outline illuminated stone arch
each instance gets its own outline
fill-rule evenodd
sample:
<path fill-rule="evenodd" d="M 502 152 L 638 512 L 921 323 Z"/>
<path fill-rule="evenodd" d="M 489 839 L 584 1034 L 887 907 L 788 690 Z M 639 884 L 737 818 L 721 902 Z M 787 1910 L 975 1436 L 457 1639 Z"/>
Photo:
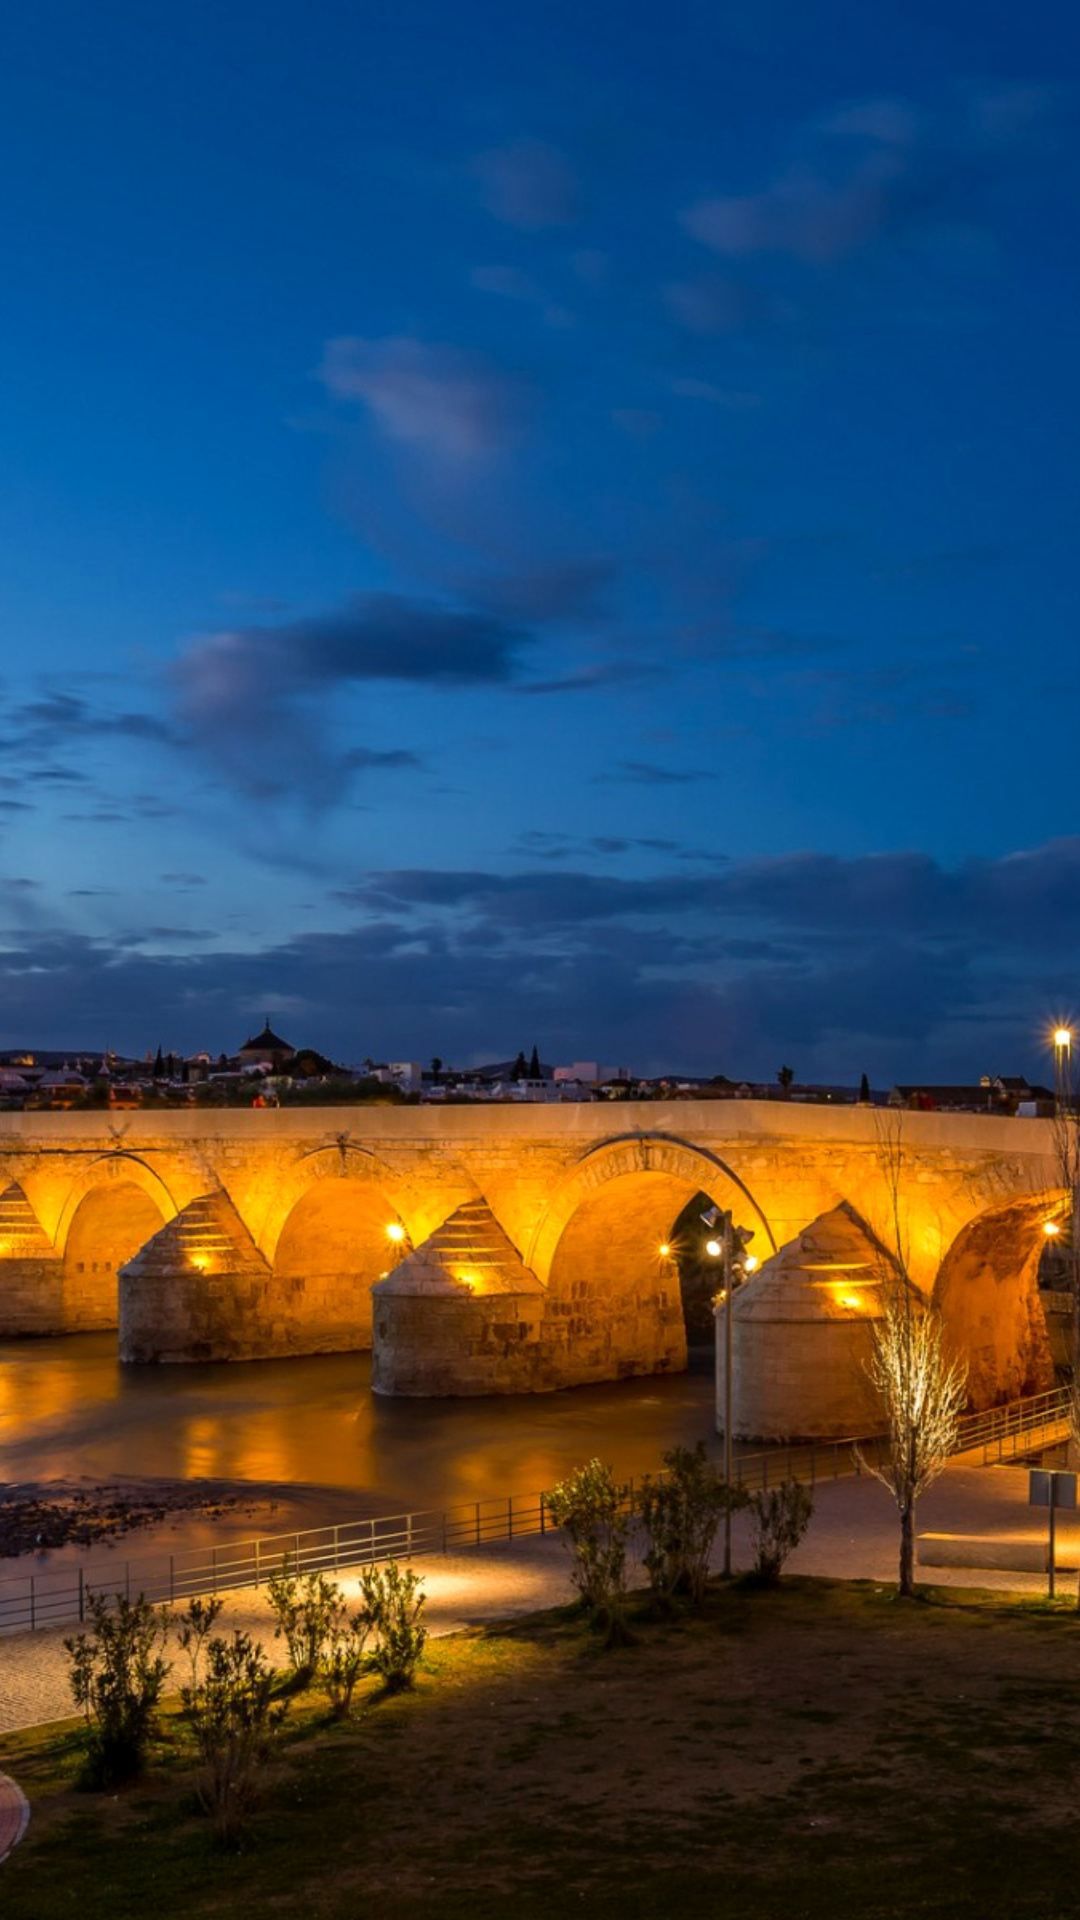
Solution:
<path fill-rule="evenodd" d="M 310 1150 L 278 1181 L 257 1242 L 274 1269 L 275 1294 L 288 1318 L 305 1327 L 306 1351 L 362 1349 L 371 1346 L 371 1284 L 385 1274 L 419 1228 L 410 1195 L 402 1191 L 402 1183 L 376 1155 L 346 1143 Z M 395 1244 L 387 1228 L 399 1228 L 404 1238 Z"/>
<path fill-rule="evenodd" d="M 527 1263 L 547 1288 L 545 1320 L 548 1338 L 558 1350 L 565 1383 L 680 1370 L 686 1366 L 687 1346 L 677 1261 L 669 1248 L 673 1224 L 697 1194 L 704 1193 L 717 1205 L 734 1207 L 742 1224 L 756 1225 L 767 1253 L 776 1247 L 768 1218 L 742 1179 L 714 1153 L 667 1135 L 634 1135 L 605 1141 L 584 1156 L 555 1190 L 528 1250 Z"/>
<path fill-rule="evenodd" d="M 63 1258 L 62 1323 L 64 1331 L 83 1331 L 118 1326 L 118 1272 L 177 1212 L 177 1204 L 163 1178 L 132 1153 L 119 1152 L 102 1156 L 86 1166 L 68 1188 L 58 1224 L 56 1245 Z"/>
<path fill-rule="evenodd" d="M 525 1262 L 547 1285 L 557 1249 L 569 1224 L 582 1205 L 614 1181 L 641 1174 L 658 1174 L 686 1189 L 682 1205 L 698 1191 L 705 1192 L 716 1205 L 738 1208 L 741 1201 L 740 1223 L 762 1230 L 767 1252 L 776 1251 L 776 1242 L 767 1215 L 742 1178 L 716 1153 L 675 1136 L 638 1133 L 611 1137 L 588 1150 L 570 1169 L 554 1191 L 524 1253 Z M 682 1209 L 676 1206 L 672 1219 Z"/>
<path fill-rule="evenodd" d="M 952 1349 L 967 1363 L 969 1396 L 976 1410 L 1045 1389 L 1054 1384 L 1054 1367 L 1037 1279 L 1045 1243 L 1045 1221 L 1060 1221 L 1069 1202 L 1063 1189 L 1048 1189 L 987 1208 L 961 1228 L 945 1255 L 934 1286 L 933 1301 L 942 1314 Z"/>

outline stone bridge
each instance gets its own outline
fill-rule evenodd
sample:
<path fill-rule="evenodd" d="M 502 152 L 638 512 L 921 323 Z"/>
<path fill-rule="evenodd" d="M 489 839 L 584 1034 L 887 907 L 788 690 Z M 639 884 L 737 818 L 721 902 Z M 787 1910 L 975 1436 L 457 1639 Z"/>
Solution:
<path fill-rule="evenodd" d="M 367 1347 L 375 1336 L 375 1385 L 390 1391 L 530 1391 L 684 1367 L 686 1337 L 672 1230 L 696 1194 L 736 1212 L 766 1256 L 843 1201 L 888 1245 L 896 1240 L 891 1187 L 883 1166 L 882 1129 L 897 1123 L 879 1111 L 766 1102 L 691 1102 L 576 1106 L 366 1107 L 142 1113 L 16 1113 L 0 1116 L 0 1334 L 53 1334 L 118 1326 L 121 1357 L 132 1360 L 246 1359 Z M 979 1115 L 903 1114 L 898 1209 L 912 1279 L 941 1303 L 955 1346 L 968 1357 L 977 1405 L 1046 1384 L 1050 1364 L 1035 1281 L 1046 1218 L 1067 1208 L 1051 1122 Z"/>

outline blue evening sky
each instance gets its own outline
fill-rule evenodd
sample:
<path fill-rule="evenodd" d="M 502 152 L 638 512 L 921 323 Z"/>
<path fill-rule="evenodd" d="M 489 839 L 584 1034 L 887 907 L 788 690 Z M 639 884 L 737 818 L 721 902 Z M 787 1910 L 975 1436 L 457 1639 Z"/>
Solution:
<path fill-rule="evenodd" d="M 233 1049 L 262 1019 L 345 1060 L 440 1056 L 456 1066 L 526 1050 L 659 1068 L 856 1081 L 1047 1073 L 1046 1024 L 1080 1009 L 1080 830 L 1075 793 L 1078 41 L 1072 7 L 991 0 L 524 5 L 247 0 L 39 0 L 8 17 L 0 82 L 0 342 L 0 1044 Z"/>

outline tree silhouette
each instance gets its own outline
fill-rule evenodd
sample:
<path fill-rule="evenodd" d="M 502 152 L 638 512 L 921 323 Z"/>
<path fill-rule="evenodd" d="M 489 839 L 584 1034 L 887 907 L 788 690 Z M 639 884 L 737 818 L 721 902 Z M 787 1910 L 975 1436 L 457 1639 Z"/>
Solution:
<path fill-rule="evenodd" d="M 539 1080 L 542 1076 L 537 1047 L 534 1045 L 531 1054 L 528 1069 L 528 1077 L 532 1080 Z"/>
<path fill-rule="evenodd" d="M 784 1097 L 788 1097 L 790 1088 L 794 1078 L 794 1071 L 790 1066 L 785 1064 L 779 1069 L 776 1077 L 782 1089 Z"/>
<path fill-rule="evenodd" d="M 513 1081 L 518 1082 L 527 1076 L 528 1068 L 523 1050 L 518 1053 L 512 1070 L 511 1077 Z"/>

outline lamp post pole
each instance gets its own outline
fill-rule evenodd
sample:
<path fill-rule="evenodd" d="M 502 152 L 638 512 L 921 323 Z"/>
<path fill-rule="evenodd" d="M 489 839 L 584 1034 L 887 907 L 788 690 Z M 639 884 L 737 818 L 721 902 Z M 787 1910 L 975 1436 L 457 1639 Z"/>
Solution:
<path fill-rule="evenodd" d="M 732 1416 L 733 1370 L 733 1231 L 731 1211 L 724 1214 L 723 1241 L 723 1269 L 725 1296 L 725 1384 L 724 1477 L 729 1496 L 725 1504 L 724 1523 L 724 1577 L 731 1577 L 731 1533 L 732 1519 L 730 1494 L 733 1470 L 733 1423 Z"/>

